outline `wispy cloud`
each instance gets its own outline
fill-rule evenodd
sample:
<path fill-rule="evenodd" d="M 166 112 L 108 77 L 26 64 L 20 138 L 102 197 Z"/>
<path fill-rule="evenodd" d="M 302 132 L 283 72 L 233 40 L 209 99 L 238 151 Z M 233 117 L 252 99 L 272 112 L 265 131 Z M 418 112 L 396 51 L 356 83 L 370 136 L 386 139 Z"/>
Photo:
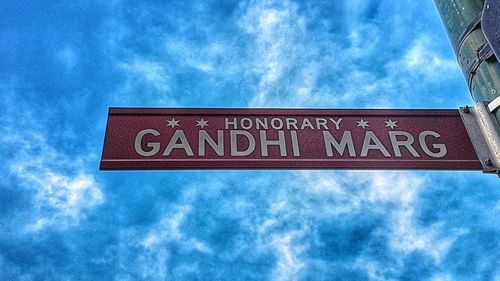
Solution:
<path fill-rule="evenodd" d="M 21 97 L 14 81 L 10 83 L 3 83 L 0 89 L 3 95 L 3 99 L 0 103 L 10 109 L 0 113 L 0 141 L 2 147 L 9 148 L 9 152 L 3 151 L 2 164 L 4 168 L 0 172 L 4 180 L 1 185 L 17 192 L 21 191 L 27 195 L 29 199 L 30 207 L 20 211 L 14 229 L 21 232 L 41 231 L 47 228 L 64 229 L 78 225 L 80 221 L 86 217 L 86 213 L 104 202 L 104 195 L 99 184 L 86 166 L 87 162 L 92 156 L 83 156 L 77 153 L 70 155 L 66 154 L 65 146 L 56 141 L 60 136 L 50 135 L 50 125 L 44 123 L 41 118 L 34 118 L 41 113 L 31 110 L 23 101 L 15 102 Z M 73 135 L 66 134 L 66 141 L 74 141 Z"/>
<path fill-rule="evenodd" d="M 170 78 L 163 66 L 156 62 L 148 61 L 136 58 L 133 62 L 129 63 L 122 63 L 119 65 L 123 70 L 127 71 L 131 79 L 136 79 L 141 80 L 162 92 L 169 92 L 169 83 Z"/>
<path fill-rule="evenodd" d="M 259 77 L 257 93 L 251 102 L 250 106 L 272 106 L 276 100 L 285 98 L 290 95 L 296 96 L 298 104 L 310 98 L 312 89 L 315 85 L 318 73 L 318 66 L 314 61 L 314 54 L 317 50 L 310 48 L 304 41 L 307 37 L 306 19 L 299 11 L 299 7 L 296 3 L 288 1 L 282 2 L 265 1 L 251 3 L 238 23 L 244 31 L 254 37 L 254 42 L 248 47 L 255 48 L 256 52 L 253 57 L 252 70 Z M 304 83 L 295 83 L 295 79 L 304 81 Z M 288 83 L 281 87 L 285 79 Z M 313 59 L 310 63 L 306 61 Z M 305 69 L 300 71 L 299 67 Z"/>
<path fill-rule="evenodd" d="M 428 264 L 437 268 L 441 268 L 457 238 L 468 234 L 467 228 L 450 228 L 440 223 L 422 225 L 419 220 L 420 196 L 422 189 L 430 182 L 428 177 L 398 172 L 391 173 L 373 172 L 351 172 L 346 173 L 298 172 L 268 176 L 260 174 L 260 179 L 253 181 L 247 180 L 244 187 L 234 187 L 235 177 L 224 177 L 209 187 L 195 184 L 185 190 L 175 203 L 170 203 L 156 223 L 142 230 L 130 227 L 130 235 L 123 236 L 122 245 L 130 258 L 122 266 L 128 269 L 134 263 L 139 276 L 157 279 L 207 272 L 205 266 L 199 263 L 203 259 L 223 258 L 227 265 L 243 262 L 242 257 L 249 256 L 270 270 L 263 270 L 261 276 L 268 276 L 274 280 L 299 280 L 313 276 L 341 276 L 347 272 L 357 272 L 358 276 L 371 276 L 372 280 L 384 280 L 402 274 L 407 268 L 401 261 L 421 254 Z M 195 273 L 185 268 L 183 262 L 160 277 L 159 267 L 168 265 L 176 257 L 200 266 Z M 259 261 L 259 257 L 265 258 L 267 254 L 274 257 L 268 262 Z M 157 268 L 154 274 L 143 272 L 148 268 Z M 213 274 L 226 271 L 222 265 L 219 271 L 209 271 Z M 220 235 L 216 243 L 213 239 L 213 235 Z M 133 237 L 137 244 L 127 242 Z M 385 263 L 379 260 L 384 257 Z"/>
<path fill-rule="evenodd" d="M 59 153 L 47 143 L 45 137 L 38 133 L 32 132 L 26 132 L 22 134 L 17 134 L 10 130 L 8 134 L 1 138 L 1 142 L 6 146 L 17 146 L 16 155 L 6 163 L 10 172 L 17 180 L 18 188 L 24 188 L 35 194 L 32 200 L 34 211 L 25 223 L 20 221 L 20 225 L 27 223 L 25 231 L 40 231 L 47 227 L 65 228 L 77 225 L 81 219 L 85 219 L 86 211 L 104 202 L 104 197 L 99 186 L 92 175 L 85 172 L 81 166 L 82 162 Z"/>

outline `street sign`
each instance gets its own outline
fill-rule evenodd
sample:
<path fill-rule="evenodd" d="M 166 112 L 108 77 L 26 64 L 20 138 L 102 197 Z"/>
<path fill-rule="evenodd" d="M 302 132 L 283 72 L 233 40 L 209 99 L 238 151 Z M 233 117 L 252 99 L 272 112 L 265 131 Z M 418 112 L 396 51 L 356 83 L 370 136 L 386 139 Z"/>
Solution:
<path fill-rule="evenodd" d="M 370 110 L 324 109 L 249 109 L 127 108 L 110 108 L 100 170 L 143 169 L 427 169 L 450 170 L 482 170 L 482 166 L 475 152 L 462 121 L 458 110 L 390 110 L 374 109 Z"/>

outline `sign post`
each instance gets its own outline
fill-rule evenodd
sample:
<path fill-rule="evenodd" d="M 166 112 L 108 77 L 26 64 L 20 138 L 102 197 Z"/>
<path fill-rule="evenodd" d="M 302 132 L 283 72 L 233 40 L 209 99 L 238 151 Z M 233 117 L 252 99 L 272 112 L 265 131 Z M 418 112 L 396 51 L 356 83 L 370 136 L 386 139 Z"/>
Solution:
<path fill-rule="evenodd" d="M 464 122 L 477 153 L 483 165 L 483 171 L 496 173 L 500 175 L 500 92 L 500 0 L 434 0 L 456 55 L 459 64 L 462 69 L 473 99 L 477 104 L 472 108 L 466 108 L 462 115 Z"/>
<path fill-rule="evenodd" d="M 462 69 L 473 99 L 476 103 L 483 102 L 494 102 L 500 95 L 500 64 L 495 54 L 500 52 L 500 10 L 500 1 L 496 0 L 435 0 L 436 5 L 451 43 L 456 55 L 459 65 Z M 500 120 L 500 111 L 496 110 L 495 114 L 498 120 Z"/>
<path fill-rule="evenodd" d="M 101 170 L 130 169 L 426 169 L 449 170 L 481 170 L 482 166 L 470 141 L 458 110 L 379 110 L 287 109 L 185 109 L 137 108 L 110 108 L 101 166 Z"/>

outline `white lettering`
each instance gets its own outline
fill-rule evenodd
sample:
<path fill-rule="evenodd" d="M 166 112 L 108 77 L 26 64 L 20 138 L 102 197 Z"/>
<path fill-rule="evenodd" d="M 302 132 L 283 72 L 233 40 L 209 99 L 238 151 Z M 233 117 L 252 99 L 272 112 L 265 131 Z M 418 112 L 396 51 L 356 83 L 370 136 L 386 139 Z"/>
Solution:
<path fill-rule="evenodd" d="M 264 122 L 259 118 L 257 118 L 256 121 L 256 127 L 258 130 L 262 129 L 266 129 L 267 131 L 268 127 L 268 119 L 266 118 L 264 118 Z"/>
<path fill-rule="evenodd" d="M 280 155 L 283 156 L 287 156 L 284 132 L 282 131 L 278 131 L 278 140 L 267 140 L 266 131 L 260 131 L 261 152 L 262 157 L 263 156 L 268 156 L 268 146 L 273 145 L 278 145 L 280 148 Z"/>
<path fill-rule="evenodd" d="M 176 130 L 172 138 L 164 151 L 163 156 L 169 156 L 173 149 L 183 149 L 188 156 L 194 156 L 194 154 L 186 137 L 183 131 L 181 130 Z M 177 143 L 180 139 L 181 143 Z"/>
<path fill-rule="evenodd" d="M 282 129 L 283 127 L 283 121 L 281 119 L 277 118 L 273 118 L 272 120 L 271 118 L 271 125 L 273 129 L 278 130 Z M 276 121 L 278 121 L 278 125 L 276 125 Z"/>
<path fill-rule="evenodd" d="M 212 149 L 216 152 L 218 156 L 224 156 L 224 141 L 223 130 L 217 130 L 218 136 L 217 144 L 205 130 L 200 130 L 199 133 L 199 147 L 198 151 L 199 156 L 205 156 L 205 143 L 208 143 Z"/>
<path fill-rule="evenodd" d="M 394 153 L 396 157 L 401 157 L 400 145 L 406 147 L 411 154 L 415 157 L 420 157 L 420 156 L 417 152 L 412 146 L 414 142 L 414 137 L 410 134 L 408 132 L 400 131 L 389 131 L 389 136 L 393 147 Z M 398 141 L 397 136 L 402 136 L 406 137 L 406 140 L 399 140 Z"/>
<path fill-rule="evenodd" d="M 365 136 L 360 157 L 367 157 L 369 150 L 379 150 L 386 157 L 391 157 L 391 156 L 387 150 L 383 145 L 381 142 L 373 132 L 374 131 L 367 131 L 365 135 Z M 371 143 L 373 142 L 374 144 Z"/>
<path fill-rule="evenodd" d="M 290 130 L 292 126 L 293 126 L 295 130 L 298 130 L 298 128 L 296 124 L 297 124 L 297 120 L 294 118 L 286 118 L 286 126 L 288 130 Z"/>
<path fill-rule="evenodd" d="M 317 128 L 318 130 L 322 128 L 320 127 L 323 127 L 323 129 L 328 130 L 327 123 L 328 121 L 326 119 L 322 118 L 316 118 L 316 122 Z"/>
<path fill-rule="evenodd" d="M 242 118 L 240 122 L 242 129 L 248 130 L 248 129 L 252 128 L 253 124 L 252 120 L 248 118 Z M 246 125 L 245 126 L 245 121 L 248 124 Z"/>
<path fill-rule="evenodd" d="M 135 149 L 138 154 L 142 156 L 152 156 L 159 152 L 160 148 L 160 143 L 158 142 L 149 142 L 145 145 L 150 148 L 152 149 L 149 151 L 144 151 L 142 148 L 142 141 L 143 137 L 147 134 L 151 134 L 155 136 L 159 136 L 160 134 L 159 132 L 153 129 L 146 129 L 141 131 L 137 134 L 137 135 L 135 139 Z"/>
<path fill-rule="evenodd" d="M 351 132 L 349 131 L 345 131 L 341 140 L 340 145 L 336 140 L 329 131 L 323 131 L 324 142 L 327 155 L 328 156 L 334 156 L 332 145 L 338 153 L 342 156 L 343 156 L 346 146 L 348 147 L 350 157 L 355 157 L 356 155 L 352 138 Z"/>
<path fill-rule="evenodd" d="M 300 152 L 298 140 L 297 133 L 296 131 L 292 131 L 290 132 L 291 136 L 292 146 L 293 156 L 300 156 Z"/>
<path fill-rule="evenodd" d="M 247 156 L 254 152 L 255 148 L 255 140 L 253 136 L 249 133 L 245 131 L 239 130 L 231 130 L 230 133 L 231 152 L 231 156 Z M 238 149 L 237 144 L 238 146 L 237 138 L 239 135 L 247 138 L 249 144 L 247 149 L 242 151 L 238 151 Z"/>
<path fill-rule="evenodd" d="M 301 126 L 301 130 L 302 130 L 306 127 L 308 127 L 313 130 L 314 130 L 314 128 L 312 124 L 309 120 L 308 118 L 304 118 Z"/>
<path fill-rule="evenodd" d="M 231 122 L 227 119 L 229 118 L 225 118 L 225 128 L 226 130 L 229 129 L 229 125 L 232 125 L 234 129 L 237 129 L 237 119 L 235 118 L 234 117 L 232 122 Z"/>
<path fill-rule="evenodd" d="M 329 120 L 333 123 L 334 123 L 336 130 L 339 130 L 340 128 L 340 123 L 342 122 L 343 118 L 339 118 L 338 120 L 332 119 L 334 118 L 329 118 Z"/>
<path fill-rule="evenodd" d="M 422 149 L 425 153 L 431 157 L 435 158 L 439 158 L 443 157 L 447 155 L 447 149 L 445 145 L 446 144 L 432 144 L 433 148 L 440 150 L 437 152 L 432 152 L 427 145 L 426 140 L 426 136 L 431 136 L 436 138 L 440 138 L 441 136 L 437 133 L 433 131 L 425 131 L 421 133 L 420 132 L 419 139 L 420 145 Z"/>

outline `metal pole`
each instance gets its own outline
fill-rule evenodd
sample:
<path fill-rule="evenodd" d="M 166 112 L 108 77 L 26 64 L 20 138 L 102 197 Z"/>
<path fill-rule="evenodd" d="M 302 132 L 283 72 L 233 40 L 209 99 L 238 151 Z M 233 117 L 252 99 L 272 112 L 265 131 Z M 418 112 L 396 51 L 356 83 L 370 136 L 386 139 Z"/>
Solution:
<path fill-rule="evenodd" d="M 491 102 L 500 96 L 500 64 L 491 49 L 485 48 L 485 44 L 489 46 L 483 32 L 480 20 L 482 12 L 485 7 L 485 0 L 434 0 L 456 55 L 457 59 L 466 79 L 473 99 L 476 103 L 483 102 Z M 500 111 L 497 107 L 493 112 L 498 122 L 500 119 Z"/>
<path fill-rule="evenodd" d="M 471 109 L 466 106 L 460 110 L 461 116 L 477 155 L 483 166 L 483 172 L 500 174 L 500 62 L 500 0 L 434 0 L 456 55 L 457 59 L 466 79 L 469 90 L 476 105 Z"/>

